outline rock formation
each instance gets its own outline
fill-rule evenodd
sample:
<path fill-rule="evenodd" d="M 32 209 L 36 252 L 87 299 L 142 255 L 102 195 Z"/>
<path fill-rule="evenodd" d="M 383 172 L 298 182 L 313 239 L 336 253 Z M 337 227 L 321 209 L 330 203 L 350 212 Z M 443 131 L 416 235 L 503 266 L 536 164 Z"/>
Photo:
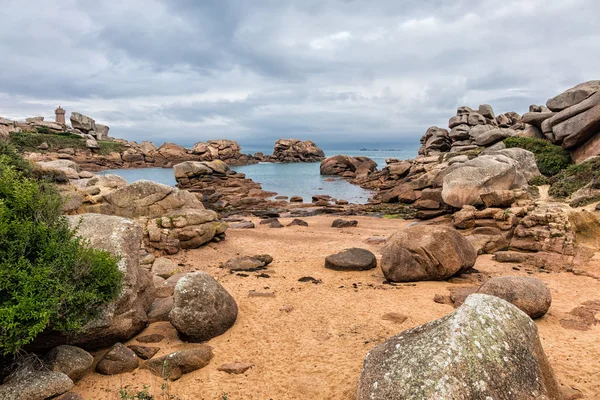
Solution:
<path fill-rule="evenodd" d="M 366 177 L 371 172 L 376 171 L 376 163 L 367 157 L 353 157 L 342 155 L 335 155 L 337 156 L 329 157 L 321 162 L 320 171 L 320 175 L 338 175 L 347 178 Z"/>
<path fill-rule="evenodd" d="M 405 331 L 377 346 L 366 355 L 359 383 L 357 399 L 474 399 L 499 398 L 559 400 L 563 398 L 558 384 L 541 344 L 535 323 L 524 313 L 514 306 L 497 297 L 479 294 L 475 294 L 468 297 L 464 304 L 452 314 L 424 325 Z"/>
<path fill-rule="evenodd" d="M 284 163 L 301 162 L 320 162 L 325 158 L 324 153 L 315 143 L 309 140 L 304 141 L 304 142 L 298 139 L 279 139 L 275 142 L 273 154 L 264 158 L 260 161 L 271 162 L 280 162 Z"/>

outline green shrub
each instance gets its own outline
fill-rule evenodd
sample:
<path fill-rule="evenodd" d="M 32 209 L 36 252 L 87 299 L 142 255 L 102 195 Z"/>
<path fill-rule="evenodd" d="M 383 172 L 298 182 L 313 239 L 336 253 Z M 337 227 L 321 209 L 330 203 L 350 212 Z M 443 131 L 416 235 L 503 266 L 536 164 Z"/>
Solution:
<path fill-rule="evenodd" d="M 48 127 L 44 126 L 39 126 L 35 128 L 38 133 L 43 134 L 50 134 L 52 133 Z"/>
<path fill-rule="evenodd" d="M 539 186 L 548 185 L 550 182 L 548 178 L 546 176 L 542 175 L 540 175 L 533 177 L 528 183 L 529 185 L 534 186 Z"/>
<path fill-rule="evenodd" d="M 567 168 L 555 176 L 550 179 L 551 187 L 548 193 L 553 197 L 559 199 L 566 198 L 589 183 L 600 178 L 600 158 L 595 158 L 583 163 L 571 165 Z"/>
<path fill-rule="evenodd" d="M 569 152 L 565 150 L 560 146 L 554 145 L 547 141 L 542 139 L 535 138 L 513 137 L 509 137 L 503 141 L 507 148 L 519 147 L 532 152 L 535 156 L 538 167 L 541 173 L 546 176 L 553 176 L 557 174 L 562 170 L 568 167 L 571 163 L 571 158 Z"/>
<path fill-rule="evenodd" d="M 19 162 L 15 164 L 9 154 L 0 155 L 0 354 L 9 354 L 17 352 L 25 345 L 33 341 L 37 335 L 46 330 L 65 332 L 75 332 L 96 315 L 102 306 L 115 299 L 120 290 L 122 275 L 117 268 L 116 261 L 108 252 L 91 249 L 82 239 L 76 237 L 62 213 L 62 203 L 55 186 L 49 182 L 39 181 L 30 177 L 31 171 L 19 171 Z"/>
<path fill-rule="evenodd" d="M 9 142 L 21 152 L 39 152 L 38 147 L 44 142 L 48 144 L 48 151 L 55 151 L 66 148 L 72 148 L 82 150 L 87 150 L 86 140 L 77 135 L 67 132 L 63 132 L 55 134 L 43 134 L 31 132 L 10 133 Z M 108 154 L 112 152 L 123 152 L 124 148 L 122 144 L 118 142 L 108 141 L 98 141 L 99 149 L 99 154 Z"/>

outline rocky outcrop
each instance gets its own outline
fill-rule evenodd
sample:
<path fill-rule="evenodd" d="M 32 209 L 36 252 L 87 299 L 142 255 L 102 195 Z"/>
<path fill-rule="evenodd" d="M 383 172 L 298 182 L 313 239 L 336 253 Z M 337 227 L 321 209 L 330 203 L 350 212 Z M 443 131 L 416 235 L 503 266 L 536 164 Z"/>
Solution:
<path fill-rule="evenodd" d="M 366 355 L 360 379 L 357 396 L 357 400 L 378 399 L 475 399 L 498 398 L 562 400 L 562 396 L 559 385 L 542 347 L 535 324 L 527 315 L 511 304 L 497 297 L 475 294 L 468 297 L 463 305 L 453 313 L 430 323 L 405 331 L 377 346 Z"/>
<path fill-rule="evenodd" d="M 321 162 L 325 157 L 324 152 L 313 142 L 309 140 L 303 141 L 296 139 L 279 139 L 275 142 L 273 154 L 264 158 L 260 161 L 290 163 L 294 162 Z"/>
<path fill-rule="evenodd" d="M 397 282 L 405 282 L 431 280 L 443 280 L 474 266 L 476 258 L 476 252 L 472 245 L 457 230 L 447 226 L 415 225 L 398 232 L 390 237 L 382 251 L 381 267 L 385 277 L 390 281 Z"/>
<path fill-rule="evenodd" d="M 472 205 L 481 203 L 481 195 L 495 191 L 502 191 L 522 188 L 527 186 L 527 182 L 536 176 L 540 175 L 533 153 L 523 149 L 513 148 L 493 152 L 488 155 L 480 156 L 472 160 L 447 168 L 443 181 L 442 198 L 446 204 L 459 208 L 465 205 Z"/>
<path fill-rule="evenodd" d="M 258 162 L 254 157 L 247 155 L 241 153 L 241 147 L 237 142 L 229 140 L 222 139 L 220 140 L 210 140 L 206 142 L 199 142 L 194 145 L 192 149 L 192 153 L 199 156 L 200 161 L 209 161 L 220 160 L 230 165 L 242 165 L 253 164 Z"/>
<path fill-rule="evenodd" d="M 208 207 L 218 211 L 228 208 L 241 208 L 262 203 L 275 193 L 263 191 L 259 184 L 248 178 L 242 173 L 237 173 L 229 168 L 224 162 L 218 160 L 210 162 L 185 162 L 174 166 L 174 172 L 178 187 L 184 189 L 188 189 L 202 195 L 203 202 Z"/>
<path fill-rule="evenodd" d="M 202 272 L 196 272 L 187 275 L 179 280 L 175 288 L 174 305 L 169 315 L 170 322 L 177 330 L 181 336 L 190 341 L 201 342 L 209 340 L 226 332 L 236 322 L 238 311 L 237 304 L 231 295 L 211 276 Z"/>
<path fill-rule="evenodd" d="M 146 224 L 146 229 L 148 234 L 145 239 L 145 243 L 148 247 L 163 251 L 169 254 L 175 254 L 181 249 L 190 249 L 197 248 L 211 241 L 223 239 L 228 226 L 228 223 L 218 220 L 218 215 L 213 210 L 195 209 L 184 209 L 184 210 L 168 212 L 157 218 L 149 219 Z"/>
<path fill-rule="evenodd" d="M 366 177 L 371 172 L 376 171 L 377 164 L 369 158 L 360 156 L 356 157 L 352 157 L 344 155 L 335 155 L 337 156 L 330 157 L 322 161 L 320 167 L 320 175 L 338 175 L 347 178 Z"/>

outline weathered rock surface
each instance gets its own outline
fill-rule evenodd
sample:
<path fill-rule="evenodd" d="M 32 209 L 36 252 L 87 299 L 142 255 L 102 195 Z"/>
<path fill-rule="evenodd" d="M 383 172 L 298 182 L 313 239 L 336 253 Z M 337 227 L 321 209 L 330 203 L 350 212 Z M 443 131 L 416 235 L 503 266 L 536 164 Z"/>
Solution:
<path fill-rule="evenodd" d="M 47 355 L 45 360 L 49 370 L 56 372 L 61 372 L 65 374 L 74 382 L 76 382 L 84 376 L 87 372 L 91 371 L 94 360 L 93 356 L 86 351 L 77 347 L 66 345 L 61 345 L 51 350 Z"/>
<path fill-rule="evenodd" d="M 273 259 L 270 255 L 264 254 L 266 255 L 249 256 L 233 258 L 228 260 L 219 267 L 232 271 L 251 271 L 261 269 L 265 267 L 271 263 Z"/>
<path fill-rule="evenodd" d="M 212 276 L 202 272 L 194 272 L 180 279 L 176 286 L 174 296 L 174 306 L 169 315 L 171 323 L 183 337 L 191 341 L 200 342 L 209 340 L 226 332 L 235 322 L 237 318 L 238 308 L 234 299 Z"/>
<path fill-rule="evenodd" d="M 219 160 L 223 161 L 229 165 L 245 165 L 259 162 L 250 156 L 242 154 L 240 145 L 236 142 L 231 140 L 222 139 L 220 140 L 210 140 L 206 142 L 199 142 L 194 145 L 192 149 L 193 154 L 198 155 L 201 161 L 210 161 Z"/>
<path fill-rule="evenodd" d="M 329 269 L 340 271 L 361 271 L 376 268 L 377 262 L 375 255 L 371 252 L 365 249 L 355 248 L 350 248 L 336 254 L 327 256 L 325 260 L 325 267 Z"/>
<path fill-rule="evenodd" d="M 325 157 L 324 152 L 313 142 L 309 140 L 304 141 L 304 142 L 298 139 L 279 139 L 275 142 L 273 154 L 264 161 L 279 162 L 321 162 Z"/>
<path fill-rule="evenodd" d="M 378 399 L 539 399 L 558 400 L 562 398 L 559 386 L 541 344 L 535 323 L 523 312 L 500 298 L 479 294 L 475 294 L 468 297 L 463 305 L 453 313 L 435 321 L 403 332 L 371 350 L 365 358 L 363 370 L 360 378 L 357 396 L 357 400 Z"/>
<path fill-rule="evenodd" d="M 589 81 L 579 84 L 552 98 L 547 101 L 546 106 L 553 111 L 560 111 L 573 106 L 583 101 L 600 90 L 600 80 L 593 81 Z"/>
<path fill-rule="evenodd" d="M 477 293 L 485 294 L 495 296 L 501 298 L 517 307 L 531 318 L 539 318 L 546 314 L 550 307 L 552 298 L 549 288 L 541 281 L 532 277 L 505 276 L 493 278 L 488 281 L 478 289 Z"/>
<path fill-rule="evenodd" d="M 320 175 L 337 175 L 347 177 L 363 177 L 376 170 L 377 165 L 374 161 L 367 157 L 352 157 L 344 155 L 335 155 L 337 156 L 330 157 L 322 161 L 320 167 Z"/>
<path fill-rule="evenodd" d="M 73 387 L 73 381 L 65 374 L 61 372 L 45 371 L 36 371 L 28 368 L 16 374 L 12 374 L 4 380 L 4 384 L 0 385 L 0 399 L 13 400 L 42 400 L 49 399 L 67 392 Z"/>
<path fill-rule="evenodd" d="M 396 233 L 389 238 L 386 245 L 382 250 L 381 268 L 386 278 L 391 281 L 398 282 L 404 282 L 428 280 L 442 280 L 452 276 L 458 272 L 466 270 L 475 264 L 476 252 L 472 245 L 456 230 L 447 226 L 414 225 Z"/>
<path fill-rule="evenodd" d="M 139 359 L 134 351 L 120 343 L 116 343 L 104 356 L 96 365 L 96 371 L 101 374 L 106 375 L 114 375 L 134 371 L 139 365 Z"/>
<path fill-rule="evenodd" d="M 152 359 L 143 363 L 141 368 L 150 370 L 155 375 L 168 380 L 177 380 L 184 374 L 200 369 L 208 365 L 213 357 L 212 348 L 207 345 L 198 345 L 191 348 L 177 351 L 168 355 L 161 357 Z"/>
<path fill-rule="evenodd" d="M 354 220 L 335 219 L 332 223 L 332 227 L 337 228 L 344 228 L 355 227 L 358 225 L 358 221 Z"/>

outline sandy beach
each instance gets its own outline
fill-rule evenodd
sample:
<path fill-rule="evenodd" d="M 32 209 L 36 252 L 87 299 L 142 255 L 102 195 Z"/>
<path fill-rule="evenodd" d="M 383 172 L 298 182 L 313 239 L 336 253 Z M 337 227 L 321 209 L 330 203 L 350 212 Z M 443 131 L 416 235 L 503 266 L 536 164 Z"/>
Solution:
<path fill-rule="evenodd" d="M 516 264 L 498 264 L 488 255 L 479 256 L 475 268 L 480 272 L 467 279 L 387 285 L 380 269 L 358 272 L 341 272 L 324 269 L 324 257 L 350 247 L 360 247 L 373 251 L 379 258 L 382 244 L 369 244 L 368 238 L 389 236 L 414 221 L 362 217 L 352 218 L 360 221 L 357 228 L 331 229 L 334 216 L 304 217 L 310 227 L 295 226 L 275 229 L 256 223 L 256 229 L 228 231 L 226 240 L 193 250 L 183 251 L 171 258 L 180 265 L 182 272 L 204 271 L 215 277 L 234 297 L 239 307 L 239 316 L 232 329 L 208 342 L 216 355 L 207 367 L 185 375 L 177 381 L 168 383 L 168 392 L 184 400 L 293 399 L 354 399 L 364 356 L 373 347 L 399 332 L 441 317 L 453 311 L 452 305 L 434 303 L 435 294 L 447 295 L 452 287 L 477 286 L 477 278 L 507 275 L 530 275 L 542 280 L 550 287 L 553 299 L 549 314 L 536 321 L 544 348 L 561 384 L 590 399 L 600 397 L 600 328 L 596 325 L 600 311 L 600 281 L 592 277 L 565 272 L 549 273 L 519 268 Z M 145 370 L 139 369 L 131 373 L 111 377 L 91 373 L 77 383 L 73 391 L 88 399 L 119 399 L 119 389 L 129 385 L 136 389 L 149 384 L 151 394 L 160 395 L 163 381 Z M 267 270 L 241 276 L 221 269 L 219 265 L 230 258 L 265 253 L 272 255 L 274 260 Z M 151 325 L 138 336 L 159 333 L 166 337 L 161 343 L 149 344 L 161 348 L 158 357 L 186 346 L 168 321 Z M 242 375 L 232 375 L 216 370 L 220 365 L 236 361 L 248 362 L 255 365 Z M 588 266 L 579 268 L 591 275 L 600 276 L 600 258 L 594 257 Z M 318 283 L 298 281 L 304 277 L 313 277 Z M 285 226 L 292 219 L 280 218 Z M 126 344 L 142 344 L 133 339 Z M 96 361 L 104 352 L 96 352 Z"/>

